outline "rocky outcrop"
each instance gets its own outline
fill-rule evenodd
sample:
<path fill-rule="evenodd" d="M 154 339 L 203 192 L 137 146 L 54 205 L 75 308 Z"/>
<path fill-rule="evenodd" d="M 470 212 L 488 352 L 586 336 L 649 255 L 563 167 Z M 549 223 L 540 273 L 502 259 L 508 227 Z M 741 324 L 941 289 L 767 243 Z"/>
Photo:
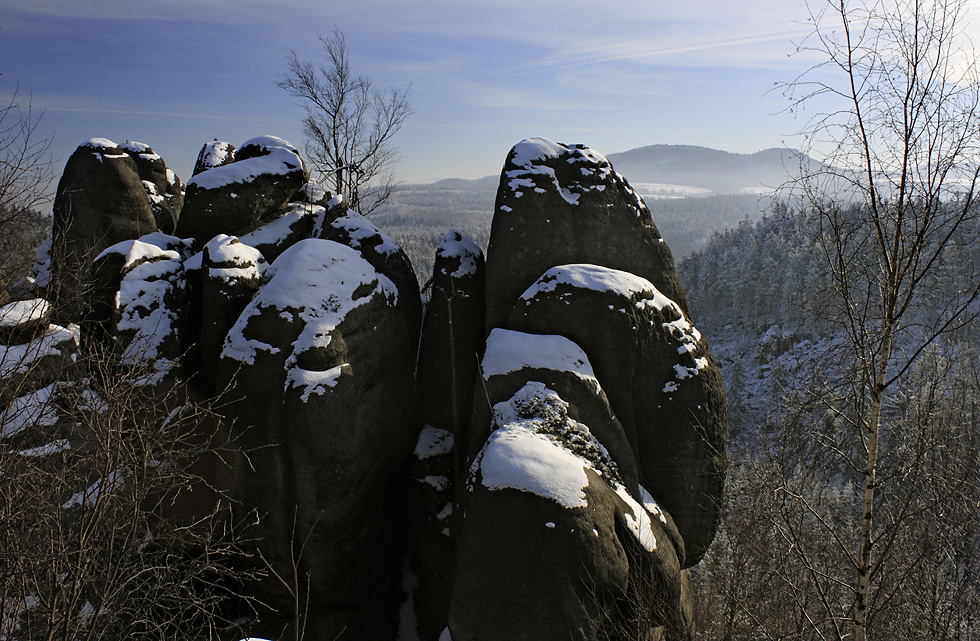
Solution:
<path fill-rule="evenodd" d="M 187 285 L 183 262 L 190 253 L 189 242 L 158 232 L 135 240 L 123 241 L 105 250 L 95 261 L 96 282 L 93 288 L 96 298 L 89 307 L 94 311 L 83 325 L 83 335 L 91 338 L 91 342 L 100 341 L 120 356 L 123 364 L 144 366 L 149 383 L 157 384 L 179 365 L 193 329 L 187 319 Z"/>
<path fill-rule="evenodd" d="M 523 141 L 510 150 L 501 174 L 487 256 L 487 329 L 500 326 L 507 320 L 513 301 L 546 270 L 558 264 L 589 263 L 627 271 L 649 280 L 665 295 L 686 310 L 686 301 L 675 272 L 671 255 L 642 200 L 602 155 L 582 145 L 566 145 L 537 138 Z"/>
<path fill-rule="evenodd" d="M 392 281 L 398 292 L 399 297 L 408 317 L 415 319 L 411 332 L 414 336 L 418 334 L 422 311 L 418 280 L 410 261 L 397 242 L 385 234 L 365 217 L 350 211 L 342 202 L 338 202 L 327 210 L 314 231 L 316 237 L 335 241 L 355 249 L 377 271 Z"/>
<path fill-rule="evenodd" d="M 211 142 L 205 143 L 199 153 L 192 172 L 192 177 L 210 169 L 232 163 L 235 159 L 235 147 L 231 143 L 220 141 L 215 139 Z"/>
<path fill-rule="evenodd" d="M 245 142 L 235 153 L 235 162 L 215 166 L 194 175 L 186 184 L 184 204 L 175 234 L 183 238 L 194 238 L 200 247 L 219 233 L 240 234 L 259 223 L 273 218 L 282 213 L 294 194 L 308 182 L 308 175 L 297 150 L 288 142 L 272 136 L 262 136 Z"/>
<path fill-rule="evenodd" d="M 241 242 L 236 237 L 218 234 L 204 247 L 200 272 L 200 308 L 197 373 L 197 382 L 206 396 L 217 394 L 217 377 L 218 365 L 225 338 L 258 289 L 268 264 L 259 250 Z"/>
<path fill-rule="evenodd" d="M 612 408 L 623 425 L 639 472 L 639 480 L 673 516 L 687 547 L 686 567 L 698 562 L 714 536 L 724 475 L 725 410 L 722 380 L 704 340 L 679 307 L 647 281 L 632 274 L 610 268 L 582 264 L 551 267 L 519 297 L 507 326 L 530 333 L 553 332 L 571 339 L 588 354 L 599 380 L 608 391 Z"/>
<path fill-rule="evenodd" d="M 411 562 L 419 584 L 414 596 L 422 639 L 436 639 L 446 625 L 454 571 L 454 554 L 450 528 L 456 472 L 460 464 L 454 444 L 457 437 L 463 436 L 470 411 L 478 370 L 479 355 L 483 346 L 484 295 L 484 256 L 479 247 L 456 231 L 450 231 L 436 249 L 433 277 L 425 313 L 418 356 L 416 398 L 417 424 L 423 424 L 410 471 L 409 500 L 412 522 L 410 538 Z"/>
<path fill-rule="evenodd" d="M 78 350 L 78 336 L 77 327 L 66 328 L 50 323 L 51 304 L 43 299 L 31 299 L 6 304 L 0 307 L 0 405 L 6 405 L 18 397 L 53 384 L 65 375 L 65 371 L 73 362 Z M 14 421 L 13 413 L 5 412 L 4 421 Z"/>
<path fill-rule="evenodd" d="M 232 523 L 251 521 L 249 569 L 267 574 L 242 588 L 262 604 L 247 633 L 277 639 L 302 627 L 307 638 L 387 640 L 398 637 L 400 610 L 402 628 L 416 622 L 421 639 L 564 639 L 690 637 L 692 619 L 690 573 L 714 535 L 724 471 L 725 410 L 720 377 L 705 340 L 692 322 L 666 246 L 642 201 L 601 155 L 583 146 L 533 139 L 514 146 L 503 170 L 487 257 L 458 231 L 448 233 L 437 250 L 432 285 L 424 306 L 414 268 L 396 241 L 310 181 L 295 147 L 268 135 L 234 148 L 214 140 L 203 147 L 181 208 L 178 181 L 147 145 L 92 140 L 73 155 L 58 195 L 55 247 L 77 245 L 54 269 L 64 275 L 68 255 L 92 281 L 83 294 L 82 349 L 101 349 L 142 378 L 127 381 L 153 394 L 159 385 L 214 404 L 220 413 L 193 426 L 195 442 L 223 444 L 229 457 L 196 461 L 203 487 L 188 501 L 168 502 L 174 522 L 184 523 L 222 503 Z M 77 347 L 76 333 L 50 324 L 46 301 L 38 300 L 0 309 L 0 378 L 28 391 L 5 400 L 11 407 L 30 406 L 57 377 L 26 378 L 7 356 L 66 367 Z"/>
<path fill-rule="evenodd" d="M 84 310 L 81 304 L 90 281 L 92 262 L 103 249 L 123 240 L 133 239 L 157 230 L 157 223 L 134 159 L 124 148 L 107 139 L 93 138 L 81 144 L 68 160 L 57 189 L 53 211 L 52 270 L 55 283 L 50 295 L 53 299 L 55 321 L 65 323 L 77 320 Z"/>
<path fill-rule="evenodd" d="M 135 160 L 138 174 L 144 186 L 159 231 L 170 234 L 174 232 L 183 202 L 183 186 L 174 172 L 167 167 L 166 162 L 146 144 L 128 141 L 120 146 Z"/>
<path fill-rule="evenodd" d="M 428 304 L 426 308 L 418 362 L 419 375 L 417 405 L 421 422 L 449 431 L 460 437 L 470 413 L 479 357 L 483 350 L 485 305 L 484 292 L 485 259 L 481 248 L 458 232 L 454 231 L 448 233 L 437 248 Z"/>
<path fill-rule="evenodd" d="M 697 563 L 715 534 L 724 472 L 725 407 L 721 379 L 705 342 L 690 321 L 669 252 L 642 201 L 603 156 L 587 148 L 534 139 L 519 143 L 509 154 L 501 178 L 486 265 L 486 341 L 480 393 L 474 395 L 471 419 L 457 445 L 468 476 L 456 489 L 456 562 L 448 625 L 454 639 L 549 639 L 644 638 L 658 630 L 680 637 L 692 636 L 683 569 Z M 533 609 L 513 605 L 534 602 Z"/>
<path fill-rule="evenodd" d="M 604 416 L 606 438 L 616 440 L 616 423 L 581 351 L 563 337 L 554 337 L 523 358 L 512 359 L 515 345 L 526 346 L 527 337 L 512 334 L 496 336 L 484 360 L 511 362 L 505 368 L 506 387 L 528 380 L 511 398 L 493 404 L 493 430 L 470 467 L 457 542 L 457 562 L 449 624 L 454 638 L 562 639 L 643 638 L 649 628 L 667 623 L 676 611 L 680 597 L 679 569 L 684 546 L 668 518 L 645 493 L 637 501 L 611 454 L 590 428 L 573 416 Z M 534 380 L 542 372 L 568 390 L 561 396 L 550 385 Z M 533 608 L 514 605 L 534 603 Z"/>
<path fill-rule="evenodd" d="M 301 577 L 309 577 L 311 610 L 307 619 L 307 632 L 315 638 L 348 639 L 394 639 L 399 598 L 401 560 L 403 539 L 399 474 L 415 443 L 410 410 L 416 341 L 409 332 L 413 324 L 393 282 L 373 268 L 355 249 L 330 240 L 308 239 L 288 248 L 268 269 L 267 280 L 237 320 L 224 342 L 219 369 L 219 385 L 234 382 L 236 400 L 231 411 L 245 429 L 239 445 L 246 451 L 265 449 L 242 474 L 235 493 L 262 517 L 255 533 L 264 558 L 281 576 L 292 576 L 292 562 L 298 562 Z M 280 587 L 264 582 L 253 587 L 259 597 L 280 612 L 291 612 L 291 599 Z M 283 622 L 271 616 L 257 630 L 279 633 Z M 302 558 L 290 557 L 299 541 L 304 542 Z"/>

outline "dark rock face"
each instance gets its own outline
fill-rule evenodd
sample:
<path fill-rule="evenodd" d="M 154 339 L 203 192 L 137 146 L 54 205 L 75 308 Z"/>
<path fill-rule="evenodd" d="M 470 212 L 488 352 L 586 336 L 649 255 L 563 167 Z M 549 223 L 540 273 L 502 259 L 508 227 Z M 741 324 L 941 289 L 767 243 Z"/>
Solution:
<path fill-rule="evenodd" d="M 409 537 L 408 542 L 411 566 L 418 583 L 413 595 L 420 639 L 438 639 L 447 624 L 449 606 L 455 569 L 454 546 L 451 529 L 454 506 L 455 466 L 454 436 L 451 431 L 425 425 L 419 435 L 408 472 Z"/>
<path fill-rule="evenodd" d="M 501 175 L 487 255 L 487 330 L 504 324 L 514 300 L 547 269 L 559 264 L 590 263 L 627 271 L 649 280 L 665 295 L 686 310 L 686 300 L 676 275 L 671 255 L 652 220 L 646 205 L 603 156 L 582 145 L 565 145 L 542 139 L 530 139 L 517 144 L 508 155 Z"/>
<path fill-rule="evenodd" d="M 263 255 L 256 249 L 240 242 L 236 237 L 219 234 L 206 245 L 203 252 L 200 283 L 201 305 L 200 330 L 198 344 L 199 351 L 197 368 L 199 380 L 205 394 L 210 396 L 215 394 L 218 365 L 225 338 L 261 284 L 261 278 L 268 265 Z"/>
<path fill-rule="evenodd" d="M 193 176 L 186 184 L 184 203 L 175 233 L 182 238 L 194 238 L 200 247 L 218 233 L 237 234 L 262 221 L 271 219 L 282 213 L 294 194 L 307 183 L 308 177 L 303 162 L 293 146 L 279 138 L 264 136 L 246 141 L 236 153 L 234 162 L 215 166 Z"/>
<path fill-rule="evenodd" d="M 459 439 L 469 416 L 479 357 L 483 349 L 484 297 L 484 282 L 485 260 L 481 249 L 456 231 L 448 233 L 437 248 L 429 301 L 426 310 L 420 347 L 418 368 L 419 374 L 417 405 L 421 411 L 420 422 L 453 432 Z"/>
<path fill-rule="evenodd" d="M 726 419 L 722 379 L 703 339 L 678 306 L 658 291 L 650 282 L 629 273 L 593 265 L 564 265 L 547 270 L 518 300 L 507 325 L 524 332 L 555 332 L 578 343 L 596 368 L 597 378 L 609 392 L 613 411 L 623 423 L 640 471 L 640 481 L 674 518 L 687 546 L 686 568 L 700 560 L 714 536 L 725 469 L 724 446 Z"/>
<path fill-rule="evenodd" d="M 169 169 L 162 157 L 155 153 L 149 146 L 142 143 L 128 141 L 121 146 L 135 161 L 138 173 L 145 189 L 159 230 L 170 235 L 174 232 L 183 201 L 183 188 L 179 179 L 174 172 Z"/>
<path fill-rule="evenodd" d="M 421 637 L 436 640 L 446 624 L 454 570 L 454 554 L 450 526 L 459 456 L 454 448 L 455 438 L 462 437 L 469 416 L 479 357 L 483 345 L 484 293 L 484 256 L 479 247 L 456 231 L 448 232 L 437 249 L 429 300 L 426 308 L 418 355 L 415 405 L 418 423 L 423 425 L 410 472 L 409 497 L 412 520 L 410 544 L 412 566 L 418 578 L 419 587 L 414 596 Z"/>
<path fill-rule="evenodd" d="M 106 139 L 93 138 L 79 146 L 69 159 L 58 186 L 53 212 L 52 270 L 54 279 L 54 317 L 57 322 L 71 322 L 82 314 L 81 294 L 87 289 L 90 278 L 92 261 L 103 249 L 123 240 L 136 238 L 157 230 L 157 224 L 135 162 L 125 149 Z"/>
<path fill-rule="evenodd" d="M 704 340 L 691 323 L 670 256 L 643 202 L 602 156 L 585 147 L 535 139 L 522 142 L 509 153 L 501 178 L 486 267 L 486 347 L 470 422 L 456 445 L 468 476 L 455 505 L 456 564 L 448 625 L 454 639 L 553 639 L 646 638 L 653 634 L 690 637 L 690 590 L 683 569 L 697 563 L 715 534 L 724 474 L 725 407 L 721 379 Z"/>
<path fill-rule="evenodd" d="M 311 611 L 306 625 L 314 638 L 394 639 L 400 587 L 400 569 L 404 543 L 398 471 L 409 459 L 415 436 L 410 413 L 416 338 L 409 333 L 413 323 L 393 282 L 376 271 L 356 250 L 332 241 L 310 238 L 287 249 L 269 268 L 266 282 L 239 317 L 225 341 L 219 366 L 219 386 L 234 379 L 237 400 L 231 412 L 246 427 L 240 444 L 246 451 L 264 447 L 263 455 L 253 458 L 251 469 L 243 470 L 235 493 L 263 517 L 256 532 L 264 558 L 283 576 L 292 575 L 291 543 L 307 541 L 300 563 L 301 576 L 310 576 Z M 281 612 L 291 612 L 291 601 L 281 588 L 267 582 L 254 586 L 255 593 Z M 282 622 L 269 617 L 258 632 L 281 632 Z"/>
<path fill-rule="evenodd" d="M 589 365 L 567 340 L 566 351 L 551 345 L 528 358 L 513 360 L 504 376 L 511 379 L 510 385 L 536 377 L 538 366 L 552 359 L 551 377 L 572 379 L 568 401 L 542 382 L 529 380 L 508 400 L 494 403 L 494 428 L 471 466 L 459 526 L 456 570 L 449 625 L 454 638 L 560 639 L 643 638 L 645 630 L 669 622 L 680 600 L 680 539 L 668 518 L 650 517 L 659 510 L 649 496 L 638 502 L 624 485 L 617 463 L 588 426 L 572 418 L 572 414 L 603 415 L 614 421 L 603 397 L 577 384 L 588 377 Z M 485 362 L 501 356 L 489 346 Z M 505 346 L 510 340 L 496 340 Z"/>

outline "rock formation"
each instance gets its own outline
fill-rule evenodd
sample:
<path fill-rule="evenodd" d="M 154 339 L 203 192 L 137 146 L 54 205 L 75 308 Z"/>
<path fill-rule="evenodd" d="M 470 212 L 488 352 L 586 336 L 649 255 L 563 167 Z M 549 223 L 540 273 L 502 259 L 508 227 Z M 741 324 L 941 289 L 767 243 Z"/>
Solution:
<path fill-rule="evenodd" d="M 157 230 L 157 223 L 135 161 L 126 149 L 107 139 L 93 138 L 81 144 L 68 160 L 58 186 L 53 209 L 54 218 L 51 253 L 54 282 L 50 295 L 55 306 L 54 319 L 64 323 L 78 318 L 82 312 L 81 301 L 90 281 L 92 261 L 103 249 L 123 240 L 136 238 Z"/>
<path fill-rule="evenodd" d="M 226 163 L 221 159 L 219 164 L 194 175 L 185 185 L 185 199 L 175 234 L 183 238 L 194 238 L 201 246 L 217 234 L 241 230 L 276 217 L 283 212 L 295 193 L 307 183 L 308 175 L 297 150 L 288 142 L 272 136 L 263 136 L 247 140 L 235 153 L 234 162 Z M 217 160 L 206 158 L 201 166 L 209 165 Z"/>
<path fill-rule="evenodd" d="M 200 423 L 201 438 L 227 440 L 232 469 L 200 464 L 212 490 L 171 506 L 171 519 L 188 519 L 227 496 L 231 521 L 251 520 L 249 566 L 268 575 L 242 587 L 261 604 L 244 633 L 278 639 L 302 626 L 308 638 L 391 640 L 414 622 L 422 640 L 644 638 L 667 631 L 674 639 L 691 636 L 690 574 L 713 538 L 724 472 L 725 410 L 721 379 L 704 339 L 694 327 L 670 255 L 644 203 L 598 152 L 540 139 L 523 141 L 509 153 L 502 173 L 488 253 L 453 231 L 439 244 L 427 305 L 423 306 L 416 273 L 395 240 L 310 182 L 295 146 L 267 135 L 235 148 L 218 140 L 204 145 L 181 200 L 180 183 L 147 145 L 92 139 L 72 155 L 59 188 L 54 238 L 55 314 L 41 298 L 0 309 L 1 380 L 35 394 L 54 381 L 77 349 L 77 334 L 49 324 L 49 317 L 81 321 L 82 349 L 104 348 L 121 362 L 143 366 L 146 389 L 181 387 L 196 399 L 220 399 L 221 420 Z M 32 379 L 8 362 L 10 353 L 27 363 L 48 361 Z M 30 403 L 11 393 L 4 403 Z"/>
<path fill-rule="evenodd" d="M 137 142 L 127 142 L 120 146 L 135 160 L 138 174 L 146 191 L 156 222 L 158 230 L 171 235 L 174 232 L 183 200 L 183 186 L 174 172 L 168 168 L 164 160 L 147 145 Z"/>
<path fill-rule="evenodd" d="M 725 468 L 725 411 L 722 382 L 704 340 L 691 323 L 669 253 L 644 204 L 602 156 L 585 147 L 535 139 L 521 142 L 510 153 L 501 176 L 486 266 L 487 338 L 482 367 L 483 389 L 473 397 L 474 410 L 464 438 L 457 440 L 468 473 L 456 492 L 456 566 L 449 613 L 449 627 L 454 639 L 554 639 L 639 638 L 658 626 L 681 638 L 691 635 L 682 605 L 683 569 L 698 562 L 714 535 Z M 514 608 L 534 598 L 541 609 Z M 500 550 L 491 562 L 484 550 Z"/>

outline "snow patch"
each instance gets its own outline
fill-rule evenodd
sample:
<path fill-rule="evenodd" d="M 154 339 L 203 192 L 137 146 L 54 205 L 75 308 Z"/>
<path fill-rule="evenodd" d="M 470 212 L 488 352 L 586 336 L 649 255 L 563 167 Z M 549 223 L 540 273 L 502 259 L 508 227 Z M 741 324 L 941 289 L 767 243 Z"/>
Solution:
<path fill-rule="evenodd" d="M 58 439 L 41 446 L 18 451 L 17 454 L 26 457 L 42 457 L 56 454 L 67 451 L 71 449 L 70 441 L 66 439 Z"/>
<path fill-rule="evenodd" d="M 491 376 L 505 374 L 527 368 L 547 369 L 572 373 L 578 377 L 593 384 L 595 391 L 599 391 L 599 384 L 586 354 L 579 346 L 572 341 L 560 335 L 537 335 L 499 328 L 494 328 L 487 339 L 484 358 L 481 364 L 484 379 L 488 380 Z"/>
<path fill-rule="evenodd" d="M 122 468 L 113 472 L 106 478 L 101 478 L 96 481 L 86 489 L 73 495 L 62 506 L 63 509 L 69 509 L 76 506 L 95 506 L 102 497 L 110 494 L 120 488 L 125 482 L 126 477 L 130 474 L 129 470 Z"/>
<path fill-rule="evenodd" d="M 48 315 L 50 308 L 50 303 L 44 299 L 40 298 L 18 301 L 0 307 L 0 328 L 8 329 L 23 324 L 41 321 L 45 317 Z"/>
<path fill-rule="evenodd" d="M 31 427 L 46 427 L 54 425 L 58 420 L 58 413 L 52 399 L 57 383 L 53 383 L 46 387 L 23 396 L 18 397 L 9 403 L 0 416 L 0 438 L 10 438 Z"/>
<path fill-rule="evenodd" d="M 277 146 L 268 146 L 268 155 L 256 156 L 236 161 L 226 165 L 214 166 L 190 178 L 185 185 L 186 189 L 190 190 L 192 186 L 201 189 L 216 189 L 238 183 L 251 183 L 258 177 L 267 175 L 276 176 L 287 175 L 302 168 L 302 161 L 294 149 Z"/>
<path fill-rule="evenodd" d="M 80 144 L 78 148 L 111 149 L 119 147 L 115 142 L 105 138 L 95 137 L 87 140 Z"/>
<path fill-rule="evenodd" d="M 286 377 L 286 389 L 299 387 L 304 389 L 300 398 L 305 404 L 313 394 L 320 396 L 327 392 L 328 388 L 332 388 L 336 386 L 345 366 L 349 367 L 349 364 L 345 363 L 322 371 L 315 371 L 302 369 L 297 366 L 288 369 Z"/>
<path fill-rule="evenodd" d="M 437 456 L 448 454 L 453 450 L 454 442 L 454 438 L 452 433 L 446 430 L 437 428 L 430 425 L 425 425 L 421 431 L 414 452 L 415 457 L 419 460 L 425 460 Z"/>
<path fill-rule="evenodd" d="M 647 551 L 652 552 L 657 549 L 657 540 L 652 528 L 652 523 L 648 511 L 632 497 L 624 486 L 614 483 L 614 488 L 617 494 L 629 507 L 633 514 L 624 511 L 624 518 L 632 534 Z"/>
<path fill-rule="evenodd" d="M 293 231 L 293 227 L 302 219 L 308 216 L 321 216 L 324 211 L 323 206 L 297 203 L 292 203 L 284 213 L 253 231 L 239 237 L 240 242 L 252 247 L 259 247 L 268 245 L 277 246 L 290 236 Z"/>
<path fill-rule="evenodd" d="M 600 292 L 612 292 L 628 298 L 639 296 L 646 298 L 652 298 L 663 306 L 672 303 L 667 297 L 662 295 L 648 280 L 628 272 L 591 264 L 569 264 L 550 268 L 520 296 L 520 300 L 531 300 L 538 294 L 553 291 L 560 285 Z"/>
<path fill-rule="evenodd" d="M 482 476 L 482 484 L 490 490 L 509 488 L 531 493 L 554 501 L 568 509 L 588 506 L 584 490 L 588 485 L 588 478 L 585 472 L 589 467 L 588 462 L 565 449 L 559 444 L 519 423 L 510 423 L 500 427 L 491 434 L 481 453 L 478 463 Z"/>
<path fill-rule="evenodd" d="M 22 374 L 28 372 L 37 361 L 47 356 L 63 355 L 61 347 L 65 345 L 68 349 L 77 348 L 79 339 L 78 326 L 74 324 L 68 328 L 50 324 L 44 334 L 25 344 L 8 346 L 0 345 L 0 379 L 4 379 L 14 374 Z"/>

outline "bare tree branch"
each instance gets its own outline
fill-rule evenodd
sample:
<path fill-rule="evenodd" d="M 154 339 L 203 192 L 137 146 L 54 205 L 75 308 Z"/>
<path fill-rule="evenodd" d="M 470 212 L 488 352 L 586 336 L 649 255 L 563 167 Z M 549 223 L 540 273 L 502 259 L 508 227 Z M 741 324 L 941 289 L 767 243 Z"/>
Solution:
<path fill-rule="evenodd" d="M 399 156 L 391 141 L 412 113 L 408 89 L 375 89 L 370 77 L 354 75 L 351 71 L 345 37 L 336 28 L 329 36 L 319 35 L 326 61 L 318 64 L 299 58 L 294 50 L 286 54 L 286 69 L 278 78 L 277 85 L 299 101 L 305 111 L 302 127 L 307 138 L 305 152 L 314 170 L 336 193 L 344 195 L 352 209 L 366 215 L 378 208 L 391 194 L 395 181 L 391 168 Z"/>

